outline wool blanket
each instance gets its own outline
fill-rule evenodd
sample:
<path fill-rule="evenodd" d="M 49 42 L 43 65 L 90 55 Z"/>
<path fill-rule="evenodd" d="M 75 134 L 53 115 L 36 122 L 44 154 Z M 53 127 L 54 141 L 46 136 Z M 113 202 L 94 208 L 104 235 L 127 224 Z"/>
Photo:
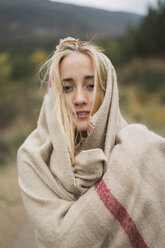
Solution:
<path fill-rule="evenodd" d="M 62 130 L 56 116 L 56 108 L 55 95 L 53 86 L 54 82 L 50 85 L 43 102 L 36 129 L 32 132 L 19 149 L 18 154 L 18 162 L 19 182 L 25 207 L 33 223 L 34 227 L 37 247 L 42 248 L 127 248 L 165 248 L 165 242 L 165 139 L 148 130 L 145 126 L 138 124 L 127 125 L 120 113 L 118 99 L 117 81 L 115 71 L 108 58 L 101 54 L 107 69 L 108 75 L 104 100 L 98 111 L 92 116 L 87 138 L 83 142 L 81 149 L 75 159 L 75 166 L 73 167 Z"/>

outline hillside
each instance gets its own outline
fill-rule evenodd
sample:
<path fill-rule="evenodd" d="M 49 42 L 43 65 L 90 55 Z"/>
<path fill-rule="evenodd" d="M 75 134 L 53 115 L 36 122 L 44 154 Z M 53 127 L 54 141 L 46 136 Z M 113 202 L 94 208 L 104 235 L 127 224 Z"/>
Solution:
<path fill-rule="evenodd" d="M 0 0 L 0 34 L 1 32 L 0 43 L 8 42 L 9 43 L 16 41 L 28 41 L 60 37 L 73 36 L 88 39 L 95 35 L 98 37 L 113 37 L 122 35 L 130 25 L 135 27 L 139 23 L 143 16 L 122 12 L 113 12 L 92 8 L 84 7 L 56 2 L 51 2 L 47 0 L 8 0 Z"/>

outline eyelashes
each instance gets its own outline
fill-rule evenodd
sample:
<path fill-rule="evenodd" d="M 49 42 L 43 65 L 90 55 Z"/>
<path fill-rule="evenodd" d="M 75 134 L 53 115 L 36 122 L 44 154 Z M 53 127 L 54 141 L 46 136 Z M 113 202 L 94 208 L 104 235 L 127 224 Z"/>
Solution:
<path fill-rule="evenodd" d="M 64 93 L 68 93 L 72 91 L 73 87 L 69 86 L 63 86 L 63 91 Z"/>
<path fill-rule="evenodd" d="M 92 89 L 94 88 L 94 84 L 89 84 L 87 87 L 87 88 Z"/>
<path fill-rule="evenodd" d="M 63 92 L 65 93 L 69 93 L 73 91 L 74 91 L 74 87 L 69 85 L 65 85 L 64 87 L 63 85 Z M 86 87 L 87 90 L 92 91 L 94 87 L 94 83 L 90 84 L 89 83 Z"/>

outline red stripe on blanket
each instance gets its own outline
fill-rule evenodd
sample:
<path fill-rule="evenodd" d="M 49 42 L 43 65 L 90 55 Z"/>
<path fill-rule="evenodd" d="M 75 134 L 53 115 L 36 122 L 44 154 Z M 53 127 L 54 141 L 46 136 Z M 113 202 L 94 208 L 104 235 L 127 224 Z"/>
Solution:
<path fill-rule="evenodd" d="M 97 192 L 100 198 L 104 204 L 105 206 L 113 215 L 119 222 L 122 227 L 127 235 L 133 248 L 148 248 L 143 238 L 139 232 L 136 226 L 136 225 L 130 216 L 127 211 L 120 203 L 112 194 L 108 188 L 106 184 L 103 179 L 95 185 L 96 192 Z"/>

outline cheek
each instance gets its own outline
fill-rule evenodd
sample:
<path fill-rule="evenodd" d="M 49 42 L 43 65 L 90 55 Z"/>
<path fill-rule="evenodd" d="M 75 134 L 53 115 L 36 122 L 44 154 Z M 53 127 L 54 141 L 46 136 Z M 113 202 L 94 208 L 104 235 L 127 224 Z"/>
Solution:
<path fill-rule="evenodd" d="M 92 91 L 88 93 L 88 102 L 92 104 L 94 100 L 94 91 Z"/>
<path fill-rule="evenodd" d="M 92 116 L 93 115 L 97 112 L 101 105 L 104 98 L 104 93 L 103 92 L 97 96 L 95 100 L 94 105 L 92 112 Z"/>
<path fill-rule="evenodd" d="M 70 106 L 71 104 L 72 106 L 73 100 L 71 94 L 65 94 L 65 98 L 66 104 Z"/>
<path fill-rule="evenodd" d="M 69 109 L 67 110 L 73 114 L 75 111 L 74 109 L 73 98 L 72 94 L 65 94 L 65 97 L 66 109 Z"/>

